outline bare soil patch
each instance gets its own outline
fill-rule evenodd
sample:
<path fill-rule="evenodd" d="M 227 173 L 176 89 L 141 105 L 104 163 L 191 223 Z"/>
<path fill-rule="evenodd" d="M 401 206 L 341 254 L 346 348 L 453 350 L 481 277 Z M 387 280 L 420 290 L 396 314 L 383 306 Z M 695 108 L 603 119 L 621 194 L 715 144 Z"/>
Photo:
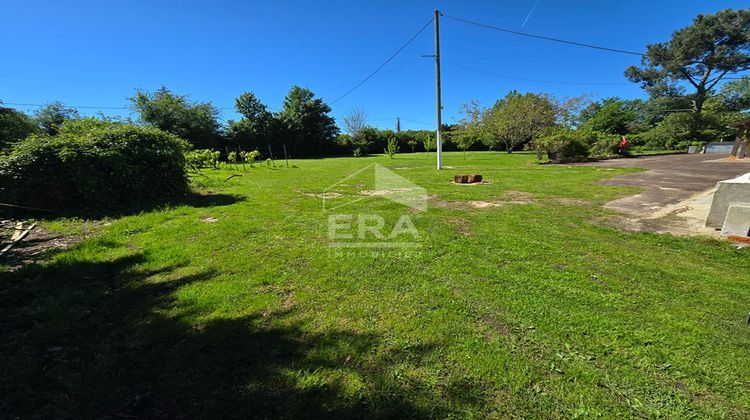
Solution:
<path fill-rule="evenodd" d="M 383 196 L 401 192 L 405 192 L 412 191 L 412 189 L 406 188 L 393 188 L 395 189 L 372 190 L 365 190 L 359 191 L 359 195 L 372 196 Z"/>
<path fill-rule="evenodd" d="M 322 199 L 330 199 L 337 198 L 342 196 L 342 194 L 334 192 L 326 192 L 322 193 L 303 193 L 303 195 L 310 197 Z"/>
<path fill-rule="evenodd" d="M 47 230 L 37 225 L 30 231 L 26 237 L 14 244 L 12 248 L 0 257 L 0 262 L 7 264 L 14 270 L 19 268 L 24 265 L 39 261 L 45 256 L 52 252 L 70 247 L 84 238 L 84 236 L 66 235 Z M 0 240 L 3 248 L 7 245 L 15 229 L 16 221 L 10 220 L 0 225 Z"/>

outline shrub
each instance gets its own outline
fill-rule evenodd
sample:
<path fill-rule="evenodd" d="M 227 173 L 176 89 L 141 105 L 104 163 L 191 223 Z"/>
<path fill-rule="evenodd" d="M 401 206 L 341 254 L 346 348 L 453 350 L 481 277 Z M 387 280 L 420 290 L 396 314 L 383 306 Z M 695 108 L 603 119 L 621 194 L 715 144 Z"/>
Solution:
<path fill-rule="evenodd" d="M 393 159 L 395 154 L 397 153 L 399 148 L 398 147 L 397 141 L 395 137 L 390 137 L 392 138 L 389 138 L 385 152 L 389 157 L 389 158 Z"/>
<path fill-rule="evenodd" d="M 83 121 L 61 129 L 55 137 L 34 135 L 14 145 L 9 155 L 0 160 L 0 194 L 15 204 L 34 207 L 66 211 L 84 209 L 116 209 L 140 202 L 158 200 L 185 195 L 189 190 L 183 153 L 188 144 L 176 136 L 157 129 L 102 122 Z"/>
<path fill-rule="evenodd" d="M 21 140 L 38 131 L 36 123 L 31 117 L 24 113 L 11 108 L 7 108 L 0 106 L 0 149 L 9 145 L 14 142 Z"/>
<path fill-rule="evenodd" d="M 600 132 L 595 142 L 590 147 L 591 154 L 599 157 L 614 156 L 619 154 L 619 145 L 622 140 L 620 136 L 603 133 Z"/>
<path fill-rule="evenodd" d="M 203 168 L 212 168 L 217 169 L 219 164 L 220 152 L 207 149 L 200 149 L 198 150 L 193 150 L 185 152 L 185 160 L 188 167 L 195 170 L 199 170 Z"/>
<path fill-rule="evenodd" d="M 437 140 L 430 135 L 429 134 L 425 136 L 423 140 L 423 144 L 424 148 L 427 152 L 436 150 L 437 144 Z"/>
<path fill-rule="evenodd" d="M 527 148 L 537 152 L 537 156 L 541 159 L 543 153 L 557 153 L 557 159 L 563 162 L 568 162 L 585 159 L 589 154 L 588 146 L 577 137 L 571 131 L 555 131 L 538 138 L 531 142 Z"/>
<path fill-rule="evenodd" d="M 242 160 L 248 162 L 251 167 L 255 167 L 254 166 L 256 160 L 260 155 L 259 151 L 255 150 L 254 150 L 246 152 L 244 151 L 243 150 L 240 154 Z"/>

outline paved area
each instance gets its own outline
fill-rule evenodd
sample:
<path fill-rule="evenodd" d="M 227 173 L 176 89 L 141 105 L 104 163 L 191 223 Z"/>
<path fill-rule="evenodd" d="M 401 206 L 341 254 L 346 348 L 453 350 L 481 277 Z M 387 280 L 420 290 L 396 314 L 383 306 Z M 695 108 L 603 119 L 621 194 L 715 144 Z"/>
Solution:
<path fill-rule="evenodd" d="M 649 171 L 622 175 L 600 182 L 605 185 L 628 186 L 635 186 L 643 188 L 641 193 L 609 202 L 605 207 L 624 213 L 624 217 L 617 218 L 607 223 L 629 230 L 645 230 L 678 234 L 701 234 L 715 236 L 718 232 L 703 227 L 717 181 L 734 178 L 750 171 L 750 159 L 730 161 L 727 155 L 707 154 L 684 154 L 609 160 L 580 164 L 582 165 L 615 168 L 632 167 L 645 168 Z"/>
<path fill-rule="evenodd" d="M 656 212 L 671 204 L 677 203 L 693 195 L 715 187 L 718 181 L 732 178 L 750 172 L 750 159 L 729 161 L 726 155 L 708 154 L 684 154 L 609 160 L 581 164 L 585 165 L 615 168 L 631 167 L 648 169 L 648 171 L 623 175 L 600 182 L 605 185 L 630 186 L 642 187 L 643 191 L 639 194 L 610 202 L 605 206 L 622 212 L 639 215 Z"/>

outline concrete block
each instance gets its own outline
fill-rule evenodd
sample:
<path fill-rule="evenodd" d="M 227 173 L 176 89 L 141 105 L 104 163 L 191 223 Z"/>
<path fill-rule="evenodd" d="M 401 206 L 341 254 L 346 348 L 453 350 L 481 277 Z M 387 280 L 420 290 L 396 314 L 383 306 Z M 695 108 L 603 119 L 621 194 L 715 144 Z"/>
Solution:
<path fill-rule="evenodd" d="M 712 204 L 706 222 L 706 227 L 710 227 L 716 229 L 722 229 L 730 205 L 737 204 L 750 204 L 750 172 L 734 179 L 722 181 L 718 182 L 716 190 L 714 194 Z"/>
<path fill-rule="evenodd" d="M 727 154 L 727 155 L 731 153 L 735 142 L 710 142 L 705 145 L 704 152 L 706 154 Z"/>
<path fill-rule="evenodd" d="M 750 228 L 750 203 L 744 204 L 734 204 L 730 205 L 721 231 L 721 236 L 740 236 L 745 237 L 749 236 Z"/>

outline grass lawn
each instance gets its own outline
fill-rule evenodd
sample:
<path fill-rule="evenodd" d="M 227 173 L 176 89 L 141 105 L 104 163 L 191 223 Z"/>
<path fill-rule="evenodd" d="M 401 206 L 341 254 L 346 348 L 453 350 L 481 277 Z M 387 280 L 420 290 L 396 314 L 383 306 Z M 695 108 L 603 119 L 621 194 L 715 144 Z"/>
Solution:
<path fill-rule="evenodd" d="M 249 417 L 332 416 L 497 417 L 750 417 L 750 330 L 744 322 L 750 307 L 750 253 L 715 240 L 619 231 L 594 223 L 610 214 L 600 205 L 637 190 L 597 185 L 595 181 L 632 170 L 531 164 L 531 154 L 447 153 L 444 163 L 455 168 L 437 173 L 433 154 L 421 154 L 289 161 L 292 167 L 208 170 L 192 178 L 198 190 L 213 196 L 196 206 L 185 205 L 112 219 L 98 225 L 93 236 L 37 265 L 14 271 L 0 268 L 0 417 Z M 349 204 L 340 211 L 382 215 L 389 225 L 408 213 L 419 234 L 415 250 L 329 248 L 328 216 L 315 194 L 375 162 L 427 189 L 429 208 L 421 213 L 376 195 Z M 360 179 L 336 185 L 331 203 L 355 198 L 368 180 L 363 172 Z M 474 186 L 451 185 L 453 173 L 482 173 L 489 184 Z M 46 228 L 78 232 L 86 228 L 81 220 L 44 221 Z M 474 209 L 471 200 L 499 204 Z"/>

